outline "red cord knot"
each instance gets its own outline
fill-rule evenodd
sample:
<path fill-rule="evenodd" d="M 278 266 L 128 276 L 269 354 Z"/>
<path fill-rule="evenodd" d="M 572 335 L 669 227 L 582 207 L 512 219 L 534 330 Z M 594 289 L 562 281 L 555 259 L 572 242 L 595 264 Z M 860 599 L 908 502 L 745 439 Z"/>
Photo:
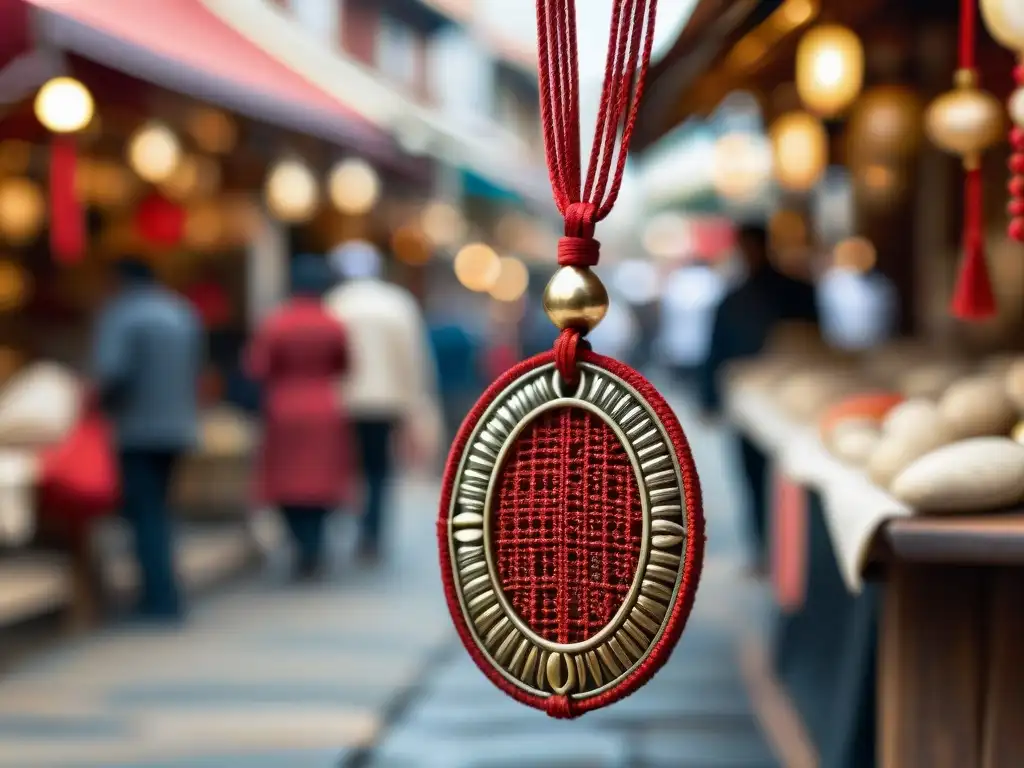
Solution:
<path fill-rule="evenodd" d="M 585 202 L 570 203 L 565 212 L 564 236 L 559 240 L 557 253 L 559 265 L 583 268 L 592 267 L 598 263 L 600 243 L 594 239 L 596 208 L 593 204 Z"/>
<path fill-rule="evenodd" d="M 595 266 L 599 261 L 600 243 L 593 238 L 565 236 L 559 239 L 557 251 L 557 259 L 560 266 L 587 268 Z"/>
<path fill-rule="evenodd" d="M 552 695 L 547 700 L 545 709 L 547 714 L 551 717 L 557 719 L 572 719 L 578 716 L 572 701 L 568 696 L 562 695 Z"/>

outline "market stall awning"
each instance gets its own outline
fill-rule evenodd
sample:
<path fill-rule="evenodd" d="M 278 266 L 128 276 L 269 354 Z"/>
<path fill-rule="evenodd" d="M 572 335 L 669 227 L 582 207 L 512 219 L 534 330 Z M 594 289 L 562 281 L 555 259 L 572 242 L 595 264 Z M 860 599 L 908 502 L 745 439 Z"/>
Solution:
<path fill-rule="evenodd" d="M 29 31 L 28 40 L 35 47 L 69 52 L 161 87 L 222 106 L 247 117 L 334 142 L 355 146 L 367 153 L 392 151 L 390 137 L 363 117 L 249 41 L 198 0 L 16 0 L 31 11 L 22 15 Z M 12 0 L 5 0 L 0 7 L 16 5 Z"/>
<path fill-rule="evenodd" d="M 254 0 L 202 0 L 206 7 L 260 49 L 345 103 L 350 103 L 389 134 L 411 154 L 429 155 L 455 168 L 466 166 L 498 187 L 507 187 L 538 209 L 550 209 L 551 201 L 547 172 L 541 163 L 530 163 L 503 137 L 489 135 L 478 126 L 467 125 L 432 107 L 421 104 L 375 72 L 318 41 L 310 41 L 308 35 L 289 13 L 271 3 Z"/>

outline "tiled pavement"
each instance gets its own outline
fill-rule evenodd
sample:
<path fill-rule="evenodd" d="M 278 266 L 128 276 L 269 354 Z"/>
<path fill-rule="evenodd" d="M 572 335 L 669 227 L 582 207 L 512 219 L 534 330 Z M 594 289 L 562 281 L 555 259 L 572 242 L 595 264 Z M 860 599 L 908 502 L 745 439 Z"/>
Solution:
<path fill-rule="evenodd" d="M 426 483 L 406 483 L 398 506 L 396 556 L 384 570 L 372 573 L 341 569 L 327 585 L 288 589 L 268 575 L 201 602 L 182 632 L 112 630 L 34 661 L 0 682 L 0 768 L 330 768 L 352 764 L 380 768 L 658 768 L 771 768 L 775 765 L 757 731 L 735 665 L 735 643 L 745 618 L 756 613 L 757 599 L 742 586 L 736 504 L 723 473 L 724 446 L 715 432 L 691 426 L 691 435 L 705 487 L 710 534 L 705 576 L 687 632 L 673 659 L 651 684 L 623 703 L 571 723 L 555 722 L 513 703 L 491 688 L 453 642 L 436 575 L 433 529 L 435 487 Z"/>

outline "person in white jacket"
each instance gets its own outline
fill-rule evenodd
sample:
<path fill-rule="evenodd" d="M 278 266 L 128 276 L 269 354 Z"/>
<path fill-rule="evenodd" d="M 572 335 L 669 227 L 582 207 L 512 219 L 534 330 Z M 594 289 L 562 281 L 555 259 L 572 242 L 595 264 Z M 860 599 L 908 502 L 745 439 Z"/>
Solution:
<path fill-rule="evenodd" d="M 361 527 L 360 555 L 370 561 L 380 557 L 384 535 L 384 519 L 387 512 L 387 489 L 393 474 L 393 441 L 400 435 L 403 447 L 420 462 L 427 463 L 436 452 L 440 425 L 436 369 L 422 312 L 413 296 L 406 290 L 383 279 L 383 260 L 374 246 L 364 242 L 350 242 L 338 247 L 329 257 L 341 283 L 325 296 L 326 309 L 344 325 L 350 342 L 351 364 L 346 377 L 339 383 L 340 393 L 357 435 L 367 488 Z"/>

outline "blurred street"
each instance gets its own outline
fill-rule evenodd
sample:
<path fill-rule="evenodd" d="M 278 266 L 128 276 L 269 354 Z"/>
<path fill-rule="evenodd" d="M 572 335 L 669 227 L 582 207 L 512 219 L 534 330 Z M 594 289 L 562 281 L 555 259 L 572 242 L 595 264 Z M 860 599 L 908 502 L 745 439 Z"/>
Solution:
<path fill-rule="evenodd" d="M 737 644 L 763 604 L 744 583 L 737 501 L 723 472 L 725 444 L 717 431 L 699 427 L 692 411 L 683 405 L 678 412 L 689 429 L 704 484 L 709 525 L 709 554 L 694 614 L 673 660 L 647 687 L 623 703 L 572 723 L 556 722 L 515 703 L 491 687 L 454 640 L 439 587 L 433 530 L 437 490 L 433 482 L 407 481 L 402 485 L 395 524 L 395 556 L 377 571 L 359 570 L 339 554 L 329 583 L 305 588 L 283 586 L 274 563 L 261 575 L 197 603 L 183 631 L 110 630 L 32 661 L 0 683 L 0 767 L 15 768 L 133 766 L 323 768 L 352 764 L 379 768 L 536 766 L 769 768 L 775 764 L 755 725 L 739 674 Z M 335 544 L 344 538 L 346 520 L 337 520 Z"/>

